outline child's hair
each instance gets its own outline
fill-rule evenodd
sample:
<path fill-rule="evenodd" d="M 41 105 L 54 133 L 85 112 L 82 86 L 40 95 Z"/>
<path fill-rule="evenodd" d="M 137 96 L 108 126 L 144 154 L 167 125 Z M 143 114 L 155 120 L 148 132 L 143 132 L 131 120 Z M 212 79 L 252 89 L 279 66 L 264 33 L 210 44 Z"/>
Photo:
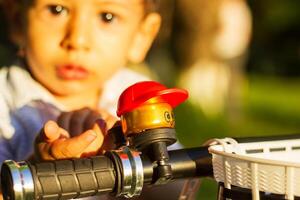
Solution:
<path fill-rule="evenodd" d="M 33 0 L 2 0 L 4 1 L 0 2 L 1 9 L 3 12 L 5 17 L 9 24 L 10 23 L 15 22 L 15 18 L 17 17 L 22 18 L 24 17 L 19 15 L 23 12 L 21 11 L 25 10 L 28 7 L 33 3 Z M 18 13 L 17 15 L 15 14 Z"/>
<path fill-rule="evenodd" d="M 148 13 L 154 12 L 157 12 L 159 8 L 159 0 L 144 0 L 145 6 L 146 15 Z"/>

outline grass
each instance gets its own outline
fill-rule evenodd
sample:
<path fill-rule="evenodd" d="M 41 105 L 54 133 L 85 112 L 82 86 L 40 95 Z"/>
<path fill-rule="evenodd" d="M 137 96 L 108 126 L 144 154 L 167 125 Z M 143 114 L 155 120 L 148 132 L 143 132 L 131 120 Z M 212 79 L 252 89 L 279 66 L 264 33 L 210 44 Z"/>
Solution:
<path fill-rule="evenodd" d="M 235 118 L 226 117 L 226 115 L 217 117 L 213 119 L 209 119 L 204 116 L 200 109 L 193 106 L 187 102 L 179 107 L 175 110 L 176 118 L 176 128 L 178 137 L 181 143 L 188 147 L 199 146 L 207 140 L 211 138 L 222 138 L 230 136 L 232 137 L 237 136 L 241 137 L 252 136 L 275 135 L 281 135 L 295 133 L 300 133 L 300 79 L 295 79 L 255 76 L 248 77 L 248 85 L 245 89 L 243 99 L 243 106 L 239 115 Z M 203 179 L 197 199 L 216 200 L 217 186 L 213 180 L 208 179 Z"/>

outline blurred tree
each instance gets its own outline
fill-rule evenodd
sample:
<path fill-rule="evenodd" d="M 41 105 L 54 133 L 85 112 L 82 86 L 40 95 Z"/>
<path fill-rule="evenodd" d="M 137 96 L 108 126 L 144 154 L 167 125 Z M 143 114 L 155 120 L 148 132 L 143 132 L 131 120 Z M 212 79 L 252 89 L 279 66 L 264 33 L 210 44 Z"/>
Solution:
<path fill-rule="evenodd" d="M 231 114 L 237 113 L 243 79 L 243 67 L 251 33 L 251 15 L 248 6 L 244 0 L 181 0 L 174 1 L 165 1 L 161 8 L 164 19 L 162 35 L 159 39 L 160 48 L 155 48 L 149 58 L 150 63 L 161 76 L 161 81 L 172 78 L 181 86 L 189 90 L 190 94 L 190 101 L 195 105 L 201 108 L 204 113 L 207 117 L 216 117 L 227 112 Z"/>
<path fill-rule="evenodd" d="M 300 6 L 300 1 L 288 0 L 283 1 L 279 0 L 267 0 L 263 1 L 255 0 L 250 0 L 249 4 L 253 13 L 254 19 L 254 24 L 253 41 L 251 47 L 249 62 L 247 70 L 252 73 L 258 73 L 281 76 L 300 76 L 300 71 L 300 14 L 299 10 Z"/>

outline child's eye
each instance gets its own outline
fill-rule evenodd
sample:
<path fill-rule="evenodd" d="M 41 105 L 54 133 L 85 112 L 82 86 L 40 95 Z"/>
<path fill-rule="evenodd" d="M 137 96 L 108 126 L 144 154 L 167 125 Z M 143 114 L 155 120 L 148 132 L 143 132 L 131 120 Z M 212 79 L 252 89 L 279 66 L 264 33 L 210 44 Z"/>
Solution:
<path fill-rule="evenodd" d="M 100 14 L 101 20 L 106 23 L 110 23 L 114 21 L 115 19 L 115 15 L 111 13 L 107 12 L 104 12 Z"/>
<path fill-rule="evenodd" d="M 68 9 L 61 5 L 50 5 L 48 6 L 48 10 L 49 10 L 51 14 L 55 15 L 59 15 L 66 14 L 68 13 Z"/>

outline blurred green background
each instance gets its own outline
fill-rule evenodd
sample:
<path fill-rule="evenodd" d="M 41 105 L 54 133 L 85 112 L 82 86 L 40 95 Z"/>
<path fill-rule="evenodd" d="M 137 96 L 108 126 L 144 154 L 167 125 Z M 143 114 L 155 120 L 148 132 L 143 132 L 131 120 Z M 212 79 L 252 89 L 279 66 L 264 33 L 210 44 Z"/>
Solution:
<path fill-rule="evenodd" d="M 209 117 L 204 113 L 202 109 L 194 105 L 188 101 L 175 109 L 177 134 L 180 142 L 187 147 L 199 146 L 209 139 L 215 137 L 220 138 L 234 136 L 240 137 L 245 136 L 279 135 L 295 133 L 300 133 L 300 36 L 300 1 L 290 0 L 249 0 L 247 2 L 252 14 L 252 35 L 244 70 L 243 69 L 244 77 L 241 87 L 241 99 L 239 107 L 239 112 L 232 115 L 225 111 L 219 115 L 213 117 Z M 1 16 L 0 47 L 0 60 L 1 64 L 6 63 L 11 59 L 15 48 L 8 41 L 6 31 L 6 25 L 3 20 L 3 16 Z M 212 180 L 208 179 L 203 179 L 200 190 L 197 195 L 198 199 L 212 200 L 216 199 L 217 191 L 216 183 Z M 176 83 L 175 77 L 178 69 L 170 67 L 175 61 L 168 64 L 171 69 L 168 77 L 164 76 L 163 81 L 170 86 Z M 157 63 L 162 64 L 163 60 L 155 60 L 153 50 L 148 59 L 151 67 Z M 157 74 L 162 74 L 164 69 L 153 67 Z M 162 56 L 170 56 L 164 50 Z M 164 44 L 166 50 L 170 47 Z"/>
<path fill-rule="evenodd" d="M 176 113 L 177 132 L 180 140 L 185 146 L 199 146 L 208 139 L 216 137 L 221 138 L 231 136 L 236 136 L 240 137 L 245 136 L 280 135 L 296 133 L 300 133 L 300 14 L 299 10 L 300 6 L 300 1 L 286 0 L 266 0 L 262 1 L 256 0 L 249 0 L 248 3 L 252 12 L 253 22 L 253 28 L 252 37 L 249 49 L 249 56 L 247 60 L 245 74 L 246 78 L 242 93 L 241 113 L 233 118 L 225 114 L 215 118 L 209 118 L 205 116 L 201 110 L 188 103 L 183 104 L 177 108 Z M 216 183 L 212 180 L 208 179 L 203 179 L 197 199 L 207 199 L 211 200 L 216 199 L 217 189 Z"/>

